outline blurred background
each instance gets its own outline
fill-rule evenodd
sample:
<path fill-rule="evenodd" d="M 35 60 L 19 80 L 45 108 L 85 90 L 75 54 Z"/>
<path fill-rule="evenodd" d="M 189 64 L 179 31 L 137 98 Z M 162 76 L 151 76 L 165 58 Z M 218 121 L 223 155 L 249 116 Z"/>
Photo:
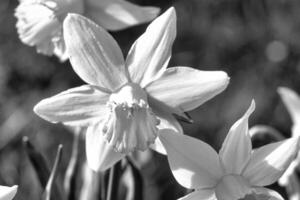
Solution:
<path fill-rule="evenodd" d="M 218 151 L 230 127 L 247 109 L 252 99 L 256 100 L 256 110 L 250 119 L 250 126 L 258 124 L 265 124 L 274 127 L 287 137 L 290 137 L 291 120 L 279 96 L 276 91 L 278 86 L 286 86 L 300 93 L 300 0 L 294 0 L 153 0 L 127 0 L 140 5 L 150 5 L 159 7 L 164 11 L 173 5 L 177 12 L 177 36 L 173 48 L 173 53 L 169 66 L 188 66 L 203 70 L 222 70 L 227 72 L 231 78 L 230 84 L 224 92 L 195 110 L 189 113 L 195 122 L 191 124 L 182 123 L 186 134 L 199 138 L 210 144 Z M 0 0 L 0 185 L 19 185 L 19 190 L 15 199 L 19 200 L 26 199 L 36 200 L 40 198 L 42 191 L 35 172 L 30 163 L 22 145 L 22 137 L 27 135 L 37 150 L 43 154 L 47 160 L 49 167 L 53 165 L 58 144 L 64 144 L 62 164 L 60 166 L 58 180 L 62 179 L 70 158 L 73 136 L 72 132 L 61 125 L 48 123 L 35 115 L 32 110 L 33 106 L 42 99 L 53 95 L 68 88 L 84 84 L 73 71 L 69 62 L 61 63 L 54 57 L 47 57 L 36 53 L 36 49 L 22 44 L 19 39 L 15 27 L 16 20 L 14 16 L 14 10 L 18 4 L 18 0 Z M 145 182 L 145 200 L 168 199 L 172 200 L 183 196 L 186 192 L 173 178 L 168 167 L 166 157 L 153 152 L 146 152 L 140 155 L 142 171 Z M 126 55 L 133 42 L 145 31 L 147 24 L 112 33 Z M 80 146 L 80 153 L 84 158 L 84 147 Z M 280 192 L 285 196 L 285 190 L 281 188 Z"/>

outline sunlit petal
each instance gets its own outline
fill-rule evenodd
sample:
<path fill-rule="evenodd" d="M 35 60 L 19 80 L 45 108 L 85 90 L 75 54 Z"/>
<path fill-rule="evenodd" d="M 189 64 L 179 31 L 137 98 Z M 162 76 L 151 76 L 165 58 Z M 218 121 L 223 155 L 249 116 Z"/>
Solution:
<path fill-rule="evenodd" d="M 248 130 L 248 119 L 249 117 L 255 109 L 255 104 L 254 99 L 250 106 L 242 118 L 239 119 L 231 128 L 227 136 L 224 141 L 221 149 L 219 153 L 221 161 L 223 164 L 227 173 L 240 174 L 243 169 L 249 160 L 251 155 L 252 147 L 250 136 Z"/>
<path fill-rule="evenodd" d="M 34 110 L 38 115 L 44 119 L 54 123 L 61 122 L 67 125 L 85 125 L 93 123 L 102 119 L 108 111 L 106 104 L 109 94 L 103 92 L 99 90 L 92 86 L 87 85 L 71 89 L 49 98 L 43 100 L 37 104 L 34 108 Z"/>
<path fill-rule="evenodd" d="M 3 200 L 9 200 L 13 199 L 17 192 L 18 186 L 14 185 L 16 186 L 9 187 L 5 186 L 0 186 L 0 199 Z"/>
<path fill-rule="evenodd" d="M 69 57 L 67 53 L 65 43 L 63 38 L 61 37 L 62 38 L 57 38 L 55 39 L 57 40 L 53 41 L 54 45 L 54 51 L 53 49 L 54 54 L 58 57 L 61 62 L 63 62 L 70 58 Z"/>
<path fill-rule="evenodd" d="M 252 192 L 257 195 L 255 195 L 255 199 L 260 200 L 284 200 L 284 198 L 278 193 L 276 191 L 261 187 L 256 187 L 258 188 L 253 188 Z M 247 200 L 247 199 L 248 198 L 244 199 Z"/>
<path fill-rule="evenodd" d="M 173 108 L 178 108 L 183 111 L 188 111 L 193 109 L 197 107 L 221 92 L 228 86 L 229 79 L 226 73 L 219 71 L 202 71 L 194 69 L 187 67 L 173 67 L 166 70 L 164 74 L 158 79 L 153 82 L 146 87 L 147 92 L 152 96 L 157 99 L 163 102 Z"/>
<path fill-rule="evenodd" d="M 164 132 L 164 134 L 160 134 L 160 138 L 163 144 L 167 151 L 168 156 L 168 160 L 173 174 L 177 181 L 186 188 L 199 189 L 207 188 L 215 186 L 222 175 L 222 171 L 217 153 L 210 146 L 205 143 L 201 141 L 185 135 L 176 134 L 169 132 Z"/>
<path fill-rule="evenodd" d="M 300 155 L 298 152 L 297 158 L 291 162 L 291 163 L 287 169 L 281 177 L 279 178 L 278 183 L 280 186 L 285 187 L 283 186 L 288 186 L 290 182 L 292 176 L 296 174 L 295 172 L 296 172 L 298 165 L 298 160 Z"/>
<path fill-rule="evenodd" d="M 205 189 L 201 190 L 196 190 L 196 191 L 189 194 L 177 200 L 217 200 L 217 199 L 213 190 L 208 189 Z"/>
<path fill-rule="evenodd" d="M 288 88 L 284 87 L 279 87 L 278 89 L 278 93 L 279 93 L 293 121 L 293 127 L 292 132 L 293 136 L 300 136 L 300 98 L 298 94 L 292 90 Z"/>
<path fill-rule="evenodd" d="M 251 156 L 250 162 L 244 170 L 243 175 L 249 180 L 252 185 L 259 186 L 263 186 L 271 184 L 278 180 L 288 167 L 296 156 L 299 146 L 299 138 L 292 138 L 287 140 L 275 143 L 269 144 L 254 150 Z"/>
<path fill-rule="evenodd" d="M 162 155 L 167 155 L 167 154 L 166 150 L 161 141 L 159 138 L 160 137 L 157 137 L 154 143 L 150 145 L 150 148 L 159 153 L 164 154 Z"/>
<path fill-rule="evenodd" d="M 165 70 L 168 64 L 169 60 L 171 56 L 171 51 L 173 42 L 176 36 L 176 14 L 174 8 L 170 8 L 170 9 L 153 21 L 148 27 L 145 33 L 139 37 L 130 50 L 126 61 L 132 81 L 138 83 L 143 87 L 147 84 L 161 75 Z"/>
<path fill-rule="evenodd" d="M 159 14 L 160 9 L 156 7 L 152 7 L 148 6 L 144 7 L 136 5 L 124 0 L 87 0 L 85 6 L 86 12 L 86 16 L 90 18 L 103 27 L 109 30 L 120 30 L 132 26 L 147 22 L 155 18 Z"/>
<path fill-rule="evenodd" d="M 159 119 L 160 121 L 160 123 L 158 127 L 159 128 L 159 132 L 158 135 L 163 134 L 166 130 L 167 132 L 171 130 L 172 133 L 179 134 L 183 134 L 183 131 L 181 126 L 179 123 L 171 113 L 164 105 L 159 103 L 160 102 L 155 102 L 154 104 L 153 100 L 151 106 L 153 110 L 153 111 Z M 158 137 L 155 141 L 150 147 L 154 150 L 162 154 L 166 155 L 166 150 L 164 146 L 161 142 L 160 138 Z"/>
<path fill-rule="evenodd" d="M 180 125 L 176 120 L 177 119 L 170 119 L 173 120 L 173 125 L 164 120 L 165 119 L 160 118 L 162 122 L 161 128 L 165 126 L 169 128 L 163 128 L 159 130 L 159 134 L 158 136 L 165 133 L 165 132 L 175 134 L 183 134 L 183 131 Z M 167 155 L 167 152 L 164 146 L 159 137 L 158 137 L 152 145 L 150 146 L 151 148 L 159 153 L 166 155 Z M 174 128 L 177 127 L 179 128 Z M 175 123 L 175 127 L 174 125 Z"/>
<path fill-rule="evenodd" d="M 75 14 L 69 14 L 64 21 L 64 36 L 67 49 L 73 69 L 83 80 L 90 84 L 100 86 L 108 89 L 114 91 L 127 82 L 123 56 L 120 48 L 114 39 L 102 28 L 90 20 L 82 16 Z"/>
<path fill-rule="evenodd" d="M 174 134 L 183 134 L 183 131 L 181 126 L 175 118 L 171 115 L 166 115 L 164 116 L 158 115 L 158 117 L 160 120 L 159 130 L 158 135 L 159 136 L 165 132 L 170 132 Z M 166 155 L 167 153 L 165 148 L 159 137 L 158 137 L 152 145 L 150 146 L 151 148 L 159 153 Z"/>
<path fill-rule="evenodd" d="M 124 157 L 127 154 L 122 154 L 115 151 L 113 149 L 106 141 L 103 136 L 102 129 L 102 124 L 96 124 L 98 125 L 90 126 L 87 128 L 86 137 L 86 153 L 88 164 L 90 168 L 96 171 L 103 171 L 109 168 Z"/>

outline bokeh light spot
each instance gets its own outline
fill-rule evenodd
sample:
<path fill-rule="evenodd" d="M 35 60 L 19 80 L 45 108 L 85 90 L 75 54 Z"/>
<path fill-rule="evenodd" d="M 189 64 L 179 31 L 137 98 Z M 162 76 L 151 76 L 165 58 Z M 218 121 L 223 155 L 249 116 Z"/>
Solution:
<path fill-rule="evenodd" d="M 288 50 L 287 45 L 280 41 L 272 41 L 267 45 L 266 50 L 265 52 L 268 59 L 272 62 L 280 62 L 284 60 L 287 56 L 288 54 Z"/>

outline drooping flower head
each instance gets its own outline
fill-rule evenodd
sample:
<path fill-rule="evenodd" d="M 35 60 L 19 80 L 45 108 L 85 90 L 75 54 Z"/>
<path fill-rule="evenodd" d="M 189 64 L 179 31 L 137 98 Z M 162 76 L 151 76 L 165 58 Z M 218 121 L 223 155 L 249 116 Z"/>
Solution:
<path fill-rule="evenodd" d="M 18 185 L 17 187 L 16 185 L 11 187 L 5 186 L 0 186 L 0 199 L 3 200 L 12 200 L 16 194 L 17 193 Z"/>
<path fill-rule="evenodd" d="M 160 9 L 155 7 L 142 7 L 123 0 L 20 0 L 20 4 L 16 9 L 15 15 L 18 20 L 16 25 L 20 39 L 24 43 L 30 46 L 35 46 L 38 52 L 46 55 L 50 55 L 54 54 L 59 57 L 62 61 L 67 59 L 66 50 L 62 34 L 62 23 L 68 13 L 73 13 L 82 14 L 90 18 L 103 27 L 109 30 L 118 30 L 150 21 L 158 15 Z"/>
<path fill-rule="evenodd" d="M 255 108 L 254 100 L 250 107 L 243 117 L 233 125 L 224 141 L 219 154 L 207 144 L 201 141 L 185 135 L 172 134 L 171 130 L 161 133 L 161 140 L 166 148 L 169 162 L 172 172 L 177 181 L 186 188 L 195 189 L 195 191 L 180 200 L 261 200 L 265 199 L 272 200 L 284 200 L 276 191 L 273 191 L 263 187 L 269 185 L 278 180 L 296 156 L 299 144 L 299 138 L 293 138 L 283 141 L 266 145 L 253 150 L 248 130 L 248 118 Z"/>
<path fill-rule="evenodd" d="M 102 28 L 86 18 L 76 14 L 70 14 L 64 21 L 64 36 L 70 60 L 74 70 L 87 85 L 68 90 L 50 98 L 41 101 L 33 110 L 40 116 L 51 122 L 61 122 L 67 125 L 82 126 L 88 126 L 86 137 L 86 147 L 88 162 L 93 169 L 105 169 L 128 153 L 137 150 L 143 151 L 151 145 L 155 149 L 163 153 L 165 150 L 157 137 L 161 128 L 170 128 L 182 133 L 180 126 L 172 114 L 176 114 L 183 117 L 185 116 L 184 112 L 194 109 L 226 88 L 229 79 L 226 73 L 221 71 L 202 71 L 186 67 L 173 67 L 166 70 L 171 54 L 172 45 L 176 35 L 176 14 L 174 8 L 171 8 L 151 23 L 144 34 L 136 40 L 129 52 L 125 62 L 121 50 L 115 40 Z"/>

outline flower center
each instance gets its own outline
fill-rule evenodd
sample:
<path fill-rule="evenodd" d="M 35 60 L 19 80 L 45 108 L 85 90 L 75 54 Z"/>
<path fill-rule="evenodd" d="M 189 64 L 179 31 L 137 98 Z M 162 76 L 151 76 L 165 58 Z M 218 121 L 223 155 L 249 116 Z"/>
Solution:
<path fill-rule="evenodd" d="M 146 92 L 137 84 L 130 83 L 122 87 L 118 92 L 111 94 L 111 95 L 107 104 L 110 110 L 110 112 L 104 124 L 103 129 L 103 133 L 106 139 L 109 143 L 117 152 L 124 153 L 128 153 L 134 150 L 146 150 L 150 144 L 154 143 L 155 139 L 156 139 L 158 130 L 157 127 L 160 121 L 154 114 L 148 104 Z"/>
<path fill-rule="evenodd" d="M 251 193 L 251 189 L 250 185 L 247 180 L 243 177 L 239 175 L 227 175 L 223 176 L 219 183 L 217 185 L 215 190 L 216 192 L 216 196 L 218 200 L 241 200 L 243 199 Z"/>

